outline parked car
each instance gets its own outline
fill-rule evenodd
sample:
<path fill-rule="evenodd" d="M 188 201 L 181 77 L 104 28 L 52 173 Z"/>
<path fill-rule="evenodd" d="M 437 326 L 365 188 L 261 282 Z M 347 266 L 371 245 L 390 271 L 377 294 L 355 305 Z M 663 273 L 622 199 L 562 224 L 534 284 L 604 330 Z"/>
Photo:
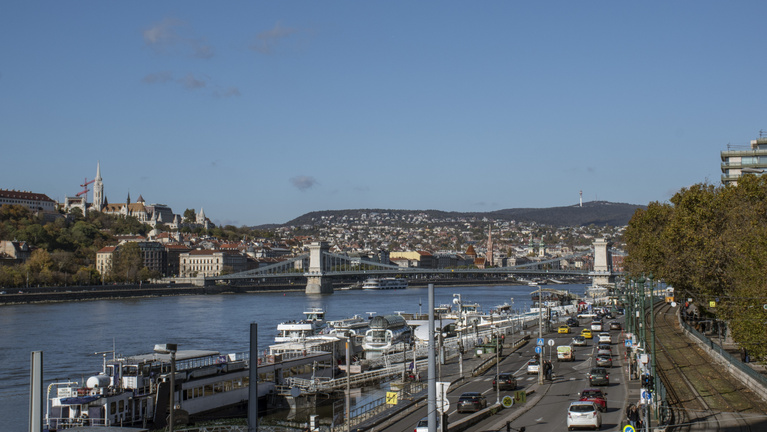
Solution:
<path fill-rule="evenodd" d="M 414 431 L 415 432 L 428 432 L 428 417 L 423 417 L 423 418 L 419 420 Z M 441 430 L 440 423 L 440 416 L 438 415 L 436 416 L 437 420 L 436 430 Z"/>
<path fill-rule="evenodd" d="M 572 342 L 574 346 L 587 346 L 587 342 L 584 336 L 580 335 L 573 337 L 573 342 Z"/>
<path fill-rule="evenodd" d="M 602 330 L 602 322 L 600 321 L 592 321 L 590 327 L 592 331 L 596 331 L 601 332 Z"/>
<path fill-rule="evenodd" d="M 611 336 L 610 333 L 606 332 L 602 332 L 598 334 L 598 341 L 600 344 L 603 343 L 611 344 L 612 342 Z"/>
<path fill-rule="evenodd" d="M 579 326 L 579 322 L 576 318 L 572 318 L 572 317 L 567 319 L 566 324 L 571 327 L 577 327 Z"/>
<path fill-rule="evenodd" d="M 570 329 L 569 326 L 565 325 L 563 325 L 558 328 L 558 334 L 568 334 L 570 333 Z"/>
<path fill-rule="evenodd" d="M 477 392 L 464 392 L 459 398 L 457 408 L 457 413 L 472 412 L 476 412 L 481 410 L 487 407 L 487 400 L 481 393 Z"/>
<path fill-rule="evenodd" d="M 509 373 L 501 373 L 498 377 L 493 379 L 492 386 L 494 391 L 499 384 L 499 390 L 515 390 L 517 386 L 517 381 L 513 374 Z"/>
<path fill-rule="evenodd" d="M 571 403 L 568 409 L 567 420 L 567 427 L 569 432 L 576 428 L 593 428 L 597 430 L 601 428 L 602 421 L 601 416 L 600 409 L 594 402 L 588 401 L 577 401 Z"/>
<path fill-rule="evenodd" d="M 604 367 L 596 367 L 591 369 L 587 375 L 589 379 L 589 386 L 609 386 L 609 374 Z"/>
<path fill-rule="evenodd" d="M 611 356 L 603 355 L 598 355 L 596 358 L 596 366 L 601 367 L 607 368 L 611 368 L 613 363 L 612 361 L 612 357 Z"/>
<path fill-rule="evenodd" d="M 536 359 L 532 359 L 528 361 L 527 368 L 527 373 L 530 374 L 538 374 L 540 365 L 539 361 Z"/>
<path fill-rule="evenodd" d="M 610 330 L 621 330 L 622 328 L 621 323 L 617 321 L 611 321 L 609 325 Z"/>
<path fill-rule="evenodd" d="M 606 392 L 602 392 L 602 390 L 594 388 L 587 388 L 582 391 L 580 395 L 580 401 L 587 401 L 595 403 L 599 409 L 603 412 L 605 412 L 607 408 L 606 398 L 607 394 Z"/>
<path fill-rule="evenodd" d="M 584 328 L 581 332 L 581 335 L 586 339 L 592 339 L 593 337 L 591 330 L 589 329 Z"/>

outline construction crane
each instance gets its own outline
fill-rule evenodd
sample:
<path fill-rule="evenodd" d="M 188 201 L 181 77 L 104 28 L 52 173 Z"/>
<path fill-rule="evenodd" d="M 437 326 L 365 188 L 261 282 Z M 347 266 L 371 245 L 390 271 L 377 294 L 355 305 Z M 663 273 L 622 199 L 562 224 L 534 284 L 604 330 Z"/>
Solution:
<path fill-rule="evenodd" d="M 90 181 L 86 180 L 88 179 L 86 178 L 84 179 L 84 183 L 80 185 L 83 189 L 84 188 L 81 192 L 77 193 L 77 195 L 78 197 L 82 195 L 86 194 L 89 192 L 88 185 L 95 182 L 95 179 Z"/>

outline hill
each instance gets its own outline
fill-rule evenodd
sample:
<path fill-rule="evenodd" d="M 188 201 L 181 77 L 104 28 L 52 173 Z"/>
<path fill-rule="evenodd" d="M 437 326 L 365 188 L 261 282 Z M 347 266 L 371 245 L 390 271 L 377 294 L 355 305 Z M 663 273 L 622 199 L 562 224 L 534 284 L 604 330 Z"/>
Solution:
<path fill-rule="evenodd" d="M 315 211 L 305 214 L 286 223 L 282 226 L 314 225 L 324 216 L 337 218 L 348 217 L 358 218 L 363 214 L 369 214 L 373 212 L 399 216 L 425 214 L 432 218 L 442 219 L 449 218 L 459 219 L 471 218 L 480 219 L 484 218 L 498 220 L 524 222 L 534 222 L 540 224 L 554 226 L 584 226 L 588 225 L 609 226 L 626 226 L 635 211 L 646 206 L 622 203 L 615 203 L 603 201 L 592 201 L 584 203 L 582 207 L 578 205 L 546 208 L 526 208 L 498 210 L 489 212 L 450 212 L 435 210 L 398 210 L 376 209 L 358 209 Z"/>

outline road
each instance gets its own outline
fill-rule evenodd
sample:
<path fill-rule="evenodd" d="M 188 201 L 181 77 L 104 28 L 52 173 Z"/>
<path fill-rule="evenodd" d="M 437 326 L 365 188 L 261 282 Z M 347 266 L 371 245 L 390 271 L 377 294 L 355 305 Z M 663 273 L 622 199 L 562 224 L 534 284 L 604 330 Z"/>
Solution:
<path fill-rule="evenodd" d="M 586 374 L 593 365 L 595 356 L 596 339 L 587 340 L 587 347 L 575 347 L 575 362 L 556 362 L 556 346 L 569 344 L 573 338 L 590 320 L 580 319 L 581 326 L 572 328 L 573 334 L 544 334 L 545 343 L 544 360 L 551 357 L 554 370 L 554 379 L 538 386 L 538 375 L 527 375 L 527 362 L 534 354 L 536 338 L 516 352 L 505 356 L 499 366 L 500 372 L 511 372 L 518 378 L 518 389 L 534 389 L 535 393 L 529 395 L 527 404 L 518 404 L 484 420 L 468 429 L 474 431 L 488 431 L 505 430 L 506 421 L 512 419 L 511 425 L 514 430 L 524 426 L 528 432 L 559 430 L 566 430 L 566 419 L 569 403 L 578 399 L 579 392 L 589 386 Z M 613 367 L 608 369 L 610 376 L 610 385 L 601 388 L 607 395 L 607 410 L 602 416 L 603 423 L 602 430 L 616 430 L 624 418 L 626 395 L 624 359 L 621 332 L 616 330 L 610 332 L 612 336 L 613 358 Z M 497 368 L 492 367 L 481 376 L 470 378 L 450 388 L 448 398 L 450 404 L 448 425 L 464 419 L 472 414 L 458 414 L 455 409 L 460 395 L 464 392 L 479 392 L 486 396 L 489 405 L 493 405 L 498 397 L 491 384 Z M 423 407 L 390 425 L 380 431 L 413 431 L 419 419 L 427 416 L 427 408 Z M 500 400 L 506 395 L 513 395 L 514 391 L 500 391 Z M 553 347 L 549 347 L 550 340 L 554 341 Z"/>

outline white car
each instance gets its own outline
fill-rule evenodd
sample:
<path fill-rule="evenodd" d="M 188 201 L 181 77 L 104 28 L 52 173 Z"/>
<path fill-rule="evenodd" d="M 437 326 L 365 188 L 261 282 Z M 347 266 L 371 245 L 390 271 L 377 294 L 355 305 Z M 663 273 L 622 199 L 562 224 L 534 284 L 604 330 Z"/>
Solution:
<path fill-rule="evenodd" d="M 590 327 L 592 331 L 602 331 L 602 322 L 600 321 L 593 321 Z"/>
<path fill-rule="evenodd" d="M 598 334 L 598 343 L 606 343 L 610 344 L 612 343 L 610 334 L 605 332 L 603 332 Z"/>
<path fill-rule="evenodd" d="M 586 401 L 577 401 L 570 404 L 567 415 L 567 426 L 569 431 L 571 431 L 575 428 L 593 428 L 596 430 L 600 429 L 602 424 L 601 414 L 595 403 Z"/>
<path fill-rule="evenodd" d="M 415 432 L 428 432 L 428 417 L 423 417 L 423 418 L 419 420 L 414 431 Z M 440 417 L 441 416 L 437 415 L 437 421 L 436 430 L 440 431 Z"/>
<path fill-rule="evenodd" d="M 527 373 L 530 374 L 538 374 L 540 365 L 538 360 L 534 359 L 532 359 L 528 362 L 527 367 Z"/>

